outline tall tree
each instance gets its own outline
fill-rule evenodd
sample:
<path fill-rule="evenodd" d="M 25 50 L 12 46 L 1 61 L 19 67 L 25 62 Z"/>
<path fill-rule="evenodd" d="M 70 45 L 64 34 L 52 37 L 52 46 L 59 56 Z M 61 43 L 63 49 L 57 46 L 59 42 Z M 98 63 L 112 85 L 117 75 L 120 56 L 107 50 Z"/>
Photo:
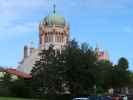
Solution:
<path fill-rule="evenodd" d="M 65 50 L 62 50 L 62 52 L 54 51 L 51 46 L 49 49 L 50 50 L 42 50 L 42 52 L 40 54 L 40 60 L 36 62 L 35 66 L 32 72 L 34 82 L 33 82 L 36 87 L 37 93 L 61 93 L 68 92 L 68 91 L 73 94 L 83 94 L 88 93 L 89 89 L 93 89 L 92 88 L 96 82 L 96 65 L 95 63 L 97 59 L 93 50 L 87 46 L 84 47 L 86 48 L 81 48 L 75 40 L 72 40 L 66 48 Z"/>
<path fill-rule="evenodd" d="M 118 60 L 118 63 L 117 68 L 118 66 L 120 70 L 128 70 L 129 66 L 128 61 L 126 58 L 122 57 Z"/>
<path fill-rule="evenodd" d="M 112 74 L 113 66 L 111 62 L 109 61 L 103 60 L 105 61 L 100 61 L 96 64 L 98 64 L 97 68 L 98 66 L 97 71 L 97 77 L 98 75 L 97 81 L 97 85 L 103 89 L 101 92 L 103 92 L 112 87 Z"/>
<path fill-rule="evenodd" d="M 90 48 L 89 47 L 87 44 L 82 44 L 81 48 L 78 47 L 80 46 L 77 46 L 73 45 L 73 40 L 71 45 L 70 43 L 71 46 L 66 49 L 63 54 L 65 58 L 65 64 L 66 62 L 65 67 L 66 65 L 65 74 L 65 78 L 66 84 L 69 89 L 70 92 L 75 95 L 78 94 L 85 94 L 89 93 L 89 90 L 92 91 L 92 88 L 95 83 L 96 79 L 96 65 L 95 63 L 97 59 L 96 58 L 94 51 Z M 75 41 L 74 44 L 77 44 Z"/>
<path fill-rule="evenodd" d="M 125 58 L 121 58 L 118 63 L 118 64 L 114 66 L 108 61 L 98 61 L 95 51 L 85 43 L 80 46 L 78 44 L 75 40 L 71 40 L 66 48 L 67 49 L 60 51 L 62 52 L 53 50 L 53 46 L 52 46 L 47 50 L 42 50 L 40 53 L 40 60 L 37 61 L 32 72 L 33 77 L 32 81 L 32 85 L 33 89 L 38 95 L 51 94 L 57 94 L 69 92 L 74 95 L 83 94 L 88 94 L 93 91 L 93 86 L 97 86 L 105 90 L 111 87 L 120 87 L 125 86 L 129 78 L 128 77 L 128 62 Z"/>
<path fill-rule="evenodd" d="M 123 57 L 118 60 L 118 64 L 116 65 L 114 65 L 113 70 L 112 77 L 113 75 L 112 80 L 113 78 L 113 83 L 112 83 L 114 88 L 119 88 L 124 87 L 128 85 L 130 80 L 130 75 L 129 77 L 130 73 L 128 69 L 129 65 L 128 66 L 128 62 L 126 58 Z"/>
<path fill-rule="evenodd" d="M 36 62 L 34 69 L 32 70 L 33 80 L 34 81 L 32 85 L 34 86 L 34 91 L 35 89 L 36 93 L 39 93 L 39 95 L 50 94 L 54 94 L 62 92 L 62 78 L 63 74 L 62 76 L 63 67 L 60 66 L 63 61 L 60 60 L 62 60 L 60 54 L 60 52 L 59 51 L 55 51 L 54 52 L 53 47 L 51 47 L 47 50 L 42 50 L 42 52 L 40 54 L 40 60 Z"/>

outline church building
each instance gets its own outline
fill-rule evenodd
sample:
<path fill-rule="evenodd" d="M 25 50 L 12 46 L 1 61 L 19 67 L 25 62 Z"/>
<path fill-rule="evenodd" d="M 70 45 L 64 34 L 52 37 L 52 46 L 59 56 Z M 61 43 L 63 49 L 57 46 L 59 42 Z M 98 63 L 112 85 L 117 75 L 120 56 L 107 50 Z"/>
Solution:
<path fill-rule="evenodd" d="M 32 46 L 28 47 L 30 46 L 24 46 L 24 52 L 23 56 L 24 55 L 23 59 L 17 68 L 18 71 L 21 71 L 25 73 L 30 74 L 33 67 L 35 63 L 39 58 L 38 53 L 39 55 L 39 53 L 42 49 L 46 49 L 46 50 L 52 45 L 55 50 L 60 50 L 65 49 L 65 47 L 67 44 L 69 40 L 69 34 L 70 36 L 69 30 L 70 32 L 69 28 L 70 29 L 68 24 L 65 18 L 59 14 L 57 12 L 55 8 L 55 4 L 54 7 L 54 9 L 52 13 L 44 18 L 40 23 L 39 26 L 39 48 L 33 48 Z M 110 60 L 108 59 L 108 55 L 107 53 L 102 51 L 103 52 L 99 51 L 99 48 L 96 48 L 96 52 L 98 53 L 98 59 L 101 60 Z"/>
<path fill-rule="evenodd" d="M 39 48 L 33 48 L 32 46 L 28 47 L 30 46 L 24 46 L 24 55 L 23 59 L 17 69 L 18 70 L 29 74 L 30 72 L 31 74 L 31 71 L 35 63 L 39 58 L 38 53 L 39 55 L 39 53 L 42 49 L 46 49 L 46 50 L 52 45 L 55 51 L 56 50 L 62 51 L 60 50 L 65 49 L 65 47 L 67 44 L 69 40 L 69 26 L 67 22 L 64 17 L 57 13 L 56 9 L 55 11 L 55 6 L 54 4 L 54 9 L 52 13 L 44 18 L 40 23 L 39 26 Z"/>
<path fill-rule="evenodd" d="M 65 18 L 58 13 L 55 8 L 57 7 L 54 4 L 53 8 L 54 8 L 52 13 L 47 16 L 40 22 L 39 27 L 39 44 L 38 48 L 34 48 L 31 44 L 31 46 L 24 46 L 23 58 L 19 64 L 16 69 L 10 68 L 5 68 L 0 66 L 0 78 L 5 72 L 8 73 L 9 73 L 18 77 L 29 78 L 31 78 L 31 72 L 33 68 L 36 61 L 40 59 L 39 56 L 39 54 L 43 48 L 44 49 L 46 50 L 51 46 L 53 46 L 53 49 L 56 50 L 60 51 L 64 49 L 66 49 L 65 48 L 69 41 L 70 37 L 69 38 L 70 34 L 69 25 Z M 109 60 L 108 53 L 104 52 L 105 51 L 100 51 L 98 45 L 95 49 L 96 54 L 97 53 L 98 58 L 99 62 L 101 60 Z"/>

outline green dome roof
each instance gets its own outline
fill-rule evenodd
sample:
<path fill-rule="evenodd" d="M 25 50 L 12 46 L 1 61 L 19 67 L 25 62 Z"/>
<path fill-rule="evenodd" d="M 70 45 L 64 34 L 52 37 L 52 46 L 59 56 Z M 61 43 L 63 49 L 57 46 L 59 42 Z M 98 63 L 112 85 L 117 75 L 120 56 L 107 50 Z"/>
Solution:
<path fill-rule="evenodd" d="M 55 12 L 53 13 L 52 14 L 48 16 L 44 19 L 45 23 L 47 23 L 47 25 L 52 26 L 52 25 L 61 26 L 65 26 L 65 18 L 62 16 L 61 16 Z"/>

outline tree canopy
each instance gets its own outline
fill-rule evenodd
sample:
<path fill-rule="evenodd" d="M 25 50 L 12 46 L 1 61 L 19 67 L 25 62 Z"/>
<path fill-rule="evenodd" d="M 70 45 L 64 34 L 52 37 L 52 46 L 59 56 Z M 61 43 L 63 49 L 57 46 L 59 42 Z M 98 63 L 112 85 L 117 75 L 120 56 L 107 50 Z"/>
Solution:
<path fill-rule="evenodd" d="M 97 58 L 97 54 L 96 54 L 95 50 L 86 43 L 81 44 L 81 46 L 74 40 L 73 40 L 69 42 L 69 45 L 67 45 L 66 49 L 62 50 L 63 51 L 55 50 L 54 51 L 53 46 L 50 46 L 48 50 L 42 50 L 39 55 L 41 59 L 37 61 L 32 71 L 33 78 L 32 85 L 33 89 L 36 93 L 40 93 L 40 95 L 47 94 L 54 94 L 71 93 L 72 95 L 85 94 L 91 94 L 95 92 L 104 92 L 108 90 L 110 88 L 114 88 L 123 87 L 127 84 L 129 80 L 128 61 L 123 57 L 119 59 L 118 64 L 114 65 L 109 61 L 104 60 L 100 62 Z M 97 86 L 97 91 L 94 90 L 94 86 L 96 88 Z M 122 77 L 119 76 L 121 75 Z"/>

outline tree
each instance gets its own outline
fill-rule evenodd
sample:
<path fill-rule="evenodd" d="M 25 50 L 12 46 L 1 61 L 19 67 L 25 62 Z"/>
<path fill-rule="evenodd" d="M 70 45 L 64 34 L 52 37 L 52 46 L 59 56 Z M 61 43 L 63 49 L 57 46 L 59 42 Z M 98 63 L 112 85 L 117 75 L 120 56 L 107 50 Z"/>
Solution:
<path fill-rule="evenodd" d="M 101 88 L 99 89 L 103 89 L 102 90 L 101 92 L 105 92 L 106 91 L 110 88 L 112 87 L 112 72 L 113 66 L 111 62 L 109 61 L 104 60 L 102 61 L 97 62 L 97 68 L 98 66 L 97 71 L 97 77 L 98 75 L 97 80 L 97 86 Z"/>
<path fill-rule="evenodd" d="M 72 40 L 66 48 L 65 50 L 62 50 L 62 52 L 54 51 L 52 47 L 51 47 L 47 50 L 42 50 L 42 52 L 40 54 L 40 60 L 36 62 L 35 66 L 32 72 L 33 78 L 33 87 L 35 87 L 34 90 L 36 90 L 36 93 L 40 93 L 40 95 L 46 94 L 44 93 L 51 94 L 64 93 L 68 91 L 72 94 L 76 95 L 77 94 L 87 94 L 92 90 L 94 85 L 96 82 L 96 65 L 95 63 L 97 59 L 93 50 L 86 45 L 84 49 L 82 44 L 82 49 L 75 40 Z"/>
<path fill-rule="evenodd" d="M 121 70 L 128 70 L 129 66 L 128 61 L 126 58 L 122 57 L 118 60 L 118 64 L 117 67 Z"/>
<path fill-rule="evenodd" d="M 68 88 L 69 86 L 69 92 L 70 90 L 71 94 L 75 95 L 80 94 L 88 94 L 90 89 L 90 91 L 92 91 L 92 87 L 94 86 L 96 79 L 96 68 L 95 61 L 96 63 L 96 58 L 95 54 L 91 48 L 88 48 L 88 46 L 83 47 L 83 44 L 81 49 L 80 47 L 79 49 L 79 46 L 72 46 L 67 48 L 65 52 L 66 53 L 63 53 L 66 59 L 65 58 L 66 65 L 65 78 Z"/>
<path fill-rule="evenodd" d="M 29 84 L 28 83 L 29 80 L 21 78 L 17 78 L 19 79 L 12 81 L 10 87 L 10 91 L 12 92 L 12 96 L 19 97 L 26 97 L 24 98 L 30 97 L 34 97 L 30 95 L 32 95 L 31 92 L 32 94 L 31 89 L 31 88 Z"/>
<path fill-rule="evenodd" d="M 32 71 L 32 76 L 33 76 L 31 84 L 32 90 L 34 91 L 35 95 L 43 96 L 46 94 L 50 95 L 68 93 L 68 92 L 72 94 L 73 95 L 77 95 L 92 94 L 93 88 L 95 86 L 99 87 L 99 92 L 103 92 L 112 87 L 114 88 L 118 87 L 122 87 L 126 85 L 128 80 L 129 80 L 128 76 L 129 76 L 128 66 L 128 62 L 125 58 L 121 58 L 118 63 L 118 64 L 114 66 L 108 61 L 98 61 L 96 53 L 91 47 L 89 47 L 87 43 L 81 44 L 81 46 L 79 46 L 77 42 L 73 40 L 68 43 L 70 44 L 66 46 L 66 49 L 61 51 L 61 52 L 57 50 L 53 50 L 53 46 L 52 46 L 47 50 L 42 50 L 39 55 L 40 59 L 36 62 Z M 121 76 L 121 77 L 118 76 L 122 75 Z"/>
<path fill-rule="evenodd" d="M 81 49 L 83 52 L 87 52 L 88 50 L 89 48 L 90 50 L 89 45 L 90 44 L 84 43 L 81 44 Z"/>
<path fill-rule="evenodd" d="M 42 50 L 40 54 L 40 60 L 36 62 L 34 69 L 33 68 L 32 73 L 33 79 L 32 79 L 33 84 L 32 84 L 34 88 L 32 89 L 38 94 L 36 95 L 41 95 L 43 96 L 45 94 L 49 94 L 51 95 L 59 93 L 63 91 L 62 87 L 63 75 L 62 76 L 64 69 L 63 71 L 63 67 L 61 67 L 62 63 L 63 63 L 60 52 L 59 51 L 55 51 L 54 52 L 53 47 L 51 47 L 47 50 Z"/>
<path fill-rule="evenodd" d="M 4 77 L 2 79 L 5 85 L 5 86 L 9 86 L 11 82 L 12 78 L 11 79 L 11 74 L 5 72 Z"/>
<path fill-rule="evenodd" d="M 128 65 L 129 67 L 128 62 L 123 56 L 122 59 L 121 57 L 118 61 L 118 64 L 116 65 L 114 65 L 112 75 L 112 87 L 118 89 L 125 87 L 127 87 L 129 85 L 130 81 L 130 71 L 128 69 Z"/>
<path fill-rule="evenodd" d="M 1 78 L 0 87 L 0 96 L 11 96 L 12 94 L 10 90 L 11 82 L 11 74 L 4 72 L 3 73 L 4 76 Z"/>

